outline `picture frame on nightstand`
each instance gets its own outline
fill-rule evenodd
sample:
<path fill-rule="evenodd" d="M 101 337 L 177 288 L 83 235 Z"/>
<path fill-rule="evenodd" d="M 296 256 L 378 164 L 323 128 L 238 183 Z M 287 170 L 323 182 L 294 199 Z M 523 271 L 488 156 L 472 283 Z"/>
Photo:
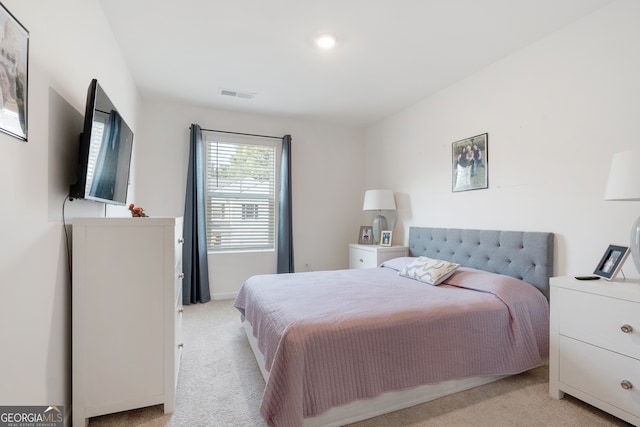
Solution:
<path fill-rule="evenodd" d="M 380 246 L 388 247 L 392 246 L 392 238 L 393 232 L 390 230 L 383 230 L 381 233 L 380 242 Z"/>
<path fill-rule="evenodd" d="M 360 226 L 360 230 L 358 238 L 358 244 L 374 244 L 373 230 L 372 226 Z"/>
<path fill-rule="evenodd" d="M 628 247 L 613 245 L 609 245 L 609 246 L 603 255 L 594 272 L 594 275 L 601 277 L 607 280 L 614 280 L 628 256 L 630 252 Z"/>

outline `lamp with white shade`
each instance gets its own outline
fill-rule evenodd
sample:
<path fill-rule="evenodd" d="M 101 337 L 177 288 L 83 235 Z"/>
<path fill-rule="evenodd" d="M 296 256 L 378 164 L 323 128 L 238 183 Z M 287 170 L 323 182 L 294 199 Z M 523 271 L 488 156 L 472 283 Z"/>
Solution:
<path fill-rule="evenodd" d="M 640 150 L 632 150 L 614 154 L 612 161 L 606 190 L 604 199 L 614 201 L 640 201 Z M 630 248 L 633 261 L 638 272 L 640 273 L 640 217 L 638 217 L 631 228 L 630 239 Z"/>
<path fill-rule="evenodd" d="M 366 211 L 377 211 L 377 214 L 374 219 L 373 224 L 373 228 L 374 240 L 377 245 L 380 241 L 381 233 L 384 230 L 388 230 L 388 223 L 387 218 L 383 215 L 382 211 L 396 211 L 396 205 L 393 191 L 376 189 L 377 190 L 367 190 L 364 197 L 363 210 Z"/>

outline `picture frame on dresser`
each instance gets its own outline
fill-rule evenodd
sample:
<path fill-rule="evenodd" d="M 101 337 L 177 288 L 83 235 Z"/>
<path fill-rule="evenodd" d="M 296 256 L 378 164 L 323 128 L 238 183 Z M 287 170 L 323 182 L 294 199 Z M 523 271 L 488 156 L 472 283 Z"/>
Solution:
<path fill-rule="evenodd" d="M 358 244 L 364 244 L 362 245 L 370 244 L 374 244 L 373 231 L 373 230 L 372 226 L 360 226 L 360 229 L 358 239 Z"/>
<path fill-rule="evenodd" d="M 629 247 L 614 245 L 609 245 L 607 249 L 604 253 L 593 274 L 608 280 L 614 280 L 629 254 Z"/>

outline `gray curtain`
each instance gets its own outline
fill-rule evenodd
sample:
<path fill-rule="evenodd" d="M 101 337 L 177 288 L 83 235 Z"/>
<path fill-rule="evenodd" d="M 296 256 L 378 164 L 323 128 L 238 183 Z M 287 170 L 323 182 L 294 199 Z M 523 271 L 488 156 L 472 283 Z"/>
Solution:
<path fill-rule="evenodd" d="M 183 238 L 184 236 L 183 253 L 183 304 L 187 305 L 199 302 L 203 303 L 210 301 L 210 296 L 208 272 L 207 246 L 206 231 L 204 153 L 202 133 L 200 125 L 191 124 L 190 149 L 185 202 Z"/>
<path fill-rule="evenodd" d="M 284 135 L 282 145 L 280 185 L 278 212 L 277 245 L 277 273 L 294 273 L 293 241 L 292 226 L 292 202 L 291 179 L 291 135 Z"/>

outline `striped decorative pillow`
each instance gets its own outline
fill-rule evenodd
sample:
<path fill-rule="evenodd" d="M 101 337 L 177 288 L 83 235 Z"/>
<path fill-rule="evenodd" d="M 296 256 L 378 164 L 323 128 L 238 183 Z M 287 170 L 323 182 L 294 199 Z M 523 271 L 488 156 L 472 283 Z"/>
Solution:
<path fill-rule="evenodd" d="M 421 256 L 403 268 L 398 274 L 401 276 L 413 279 L 432 285 L 437 285 L 441 283 L 447 278 L 454 273 L 459 266 L 459 264 Z"/>

